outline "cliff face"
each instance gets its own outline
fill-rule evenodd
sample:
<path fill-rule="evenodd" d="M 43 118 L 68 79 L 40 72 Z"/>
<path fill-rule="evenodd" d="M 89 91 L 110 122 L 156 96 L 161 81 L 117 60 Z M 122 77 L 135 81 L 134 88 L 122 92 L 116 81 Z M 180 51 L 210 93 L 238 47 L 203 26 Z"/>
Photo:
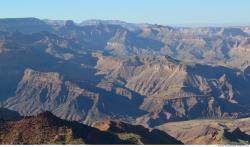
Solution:
<path fill-rule="evenodd" d="M 150 113 L 137 118 L 137 123 L 149 124 L 153 126 L 168 121 L 182 120 L 196 118 L 233 118 L 249 116 L 249 107 L 245 104 L 249 103 L 247 89 L 243 88 L 243 85 L 248 85 L 249 83 L 243 72 L 219 66 L 210 66 L 198 64 L 190 64 L 178 61 L 166 56 L 157 57 L 151 56 L 147 56 L 139 58 L 135 57 L 125 60 L 121 60 L 116 58 L 106 57 L 100 57 L 97 63 L 97 74 L 105 75 L 105 79 L 102 83 L 113 81 L 120 81 L 119 84 L 129 89 L 138 93 L 145 98 L 140 106 L 140 109 Z"/>
<path fill-rule="evenodd" d="M 106 91 L 100 88 L 96 87 L 86 87 L 91 90 L 89 90 L 80 87 L 78 84 L 65 80 L 65 78 L 58 73 L 54 72 L 40 72 L 30 69 L 25 69 L 23 77 L 17 86 L 17 89 L 14 96 L 7 99 L 2 105 L 7 108 L 17 111 L 23 115 L 34 115 L 38 113 L 46 110 L 51 111 L 56 115 L 61 118 L 69 120 L 73 120 L 90 124 L 95 121 L 102 118 L 112 118 L 117 119 L 119 118 L 130 122 L 142 114 L 146 113 L 139 109 L 141 99 L 132 99 L 136 94 L 132 95 L 132 91 L 125 88 L 121 88 L 117 87 L 115 91 Z"/>
<path fill-rule="evenodd" d="M 33 115 L 45 110 L 49 110 L 53 112 L 62 118 L 80 121 L 84 121 L 89 113 L 94 110 L 93 106 L 95 106 L 98 99 L 98 94 L 89 91 L 81 88 L 75 84 L 64 80 L 64 78 L 57 73 L 53 72 L 43 73 L 45 72 L 38 72 L 31 69 L 25 69 L 24 75 L 22 79 L 19 83 L 17 87 L 16 94 L 15 96 L 8 99 L 5 104 L 5 107 L 15 110 L 19 112 L 23 115 Z"/>
<path fill-rule="evenodd" d="M 18 111 L 22 114 L 29 115 L 35 114 L 44 110 L 49 110 L 53 112 L 58 116 L 62 118 L 89 123 L 104 117 L 113 118 L 121 118 L 129 122 L 138 123 L 153 126 L 169 121 L 183 120 L 197 118 L 232 118 L 245 117 L 249 116 L 249 109 L 247 104 L 249 104 L 247 89 L 241 87 L 248 85 L 248 81 L 241 71 L 218 66 L 211 66 L 196 64 L 192 65 L 175 60 L 167 56 L 156 57 L 152 56 L 138 57 L 122 60 L 110 57 L 100 56 L 95 67 L 97 71 L 95 76 L 102 76 L 102 80 L 95 86 L 87 86 L 88 90 L 75 83 L 67 80 L 61 75 L 55 72 L 40 72 L 30 69 L 26 69 L 22 78 L 18 85 L 14 96 L 8 99 L 3 105 L 8 108 Z M 243 85 L 234 85 L 239 82 Z"/>
<path fill-rule="evenodd" d="M 148 126 L 155 126 L 170 121 L 174 121 L 201 118 L 237 118 L 249 116 L 248 98 L 249 94 L 246 86 L 250 83 L 244 73 L 239 70 L 218 66 L 210 66 L 198 64 L 189 64 L 178 61 L 166 56 L 161 56 L 157 57 L 153 56 L 137 57 L 122 60 L 114 57 L 99 55 L 97 63 L 95 67 L 96 73 L 94 76 L 102 78 L 94 85 L 88 84 L 86 85 L 68 80 L 61 74 L 54 72 L 41 72 L 30 69 L 26 69 L 22 78 L 19 82 L 14 96 L 7 99 L 3 104 L 3 106 L 17 111 L 24 115 L 32 115 L 45 110 L 51 111 L 61 118 L 83 122 L 90 124 L 98 119 L 103 118 L 121 119 L 128 122 L 142 124 Z"/>

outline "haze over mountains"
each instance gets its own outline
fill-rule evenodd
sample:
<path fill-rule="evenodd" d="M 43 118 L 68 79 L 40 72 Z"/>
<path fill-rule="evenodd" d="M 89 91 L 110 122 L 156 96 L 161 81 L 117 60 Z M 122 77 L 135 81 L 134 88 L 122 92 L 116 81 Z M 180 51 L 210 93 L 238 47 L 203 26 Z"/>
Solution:
<path fill-rule="evenodd" d="M 145 24 L 135 24 L 118 21 L 105 21 L 97 20 L 87 21 L 77 24 L 72 21 L 64 21 L 42 20 L 34 18 L 19 18 L 15 19 L 0 19 L 0 106 L 16 111 L 23 115 L 35 115 L 46 110 L 50 111 L 57 116 L 63 119 L 79 121 L 89 125 L 103 119 L 116 120 L 152 127 L 175 121 L 205 118 L 209 119 L 224 118 L 241 118 L 250 116 L 250 96 L 249 92 L 250 86 L 250 70 L 249 66 L 250 54 L 250 27 L 231 27 L 177 28 L 168 26 Z"/>

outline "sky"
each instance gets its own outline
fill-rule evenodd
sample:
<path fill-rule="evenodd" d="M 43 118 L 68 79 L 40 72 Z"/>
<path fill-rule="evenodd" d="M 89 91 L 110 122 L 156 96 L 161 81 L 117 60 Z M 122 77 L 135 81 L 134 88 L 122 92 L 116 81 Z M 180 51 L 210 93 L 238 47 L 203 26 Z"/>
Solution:
<path fill-rule="evenodd" d="M 43 19 L 66 20 L 72 20 L 79 22 L 89 19 L 117 20 L 121 20 L 134 23 L 146 23 L 168 25 L 170 24 L 175 25 L 214 25 L 212 24 L 221 25 L 226 24 L 243 25 L 250 24 L 250 0 L 1 0 L 0 11 L 0 18 L 9 18 L 32 17 Z"/>

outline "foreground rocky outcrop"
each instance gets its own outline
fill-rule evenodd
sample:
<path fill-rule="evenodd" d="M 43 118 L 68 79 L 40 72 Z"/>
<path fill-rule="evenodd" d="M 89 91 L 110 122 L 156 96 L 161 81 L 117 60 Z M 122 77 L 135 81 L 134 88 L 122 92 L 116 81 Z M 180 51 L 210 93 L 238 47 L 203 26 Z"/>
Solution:
<path fill-rule="evenodd" d="M 63 120 L 55 116 L 51 112 L 46 111 L 35 116 L 24 116 L 21 120 L 13 121 L 0 121 L 0 144 L 139 144 L 133 140 L 127 139 L 121 139 L 118 135 L 108 131 L 101 131 L 95 128 L 73 121 L 69 121 Z M 156 141 L 155 144 L 182 144 L 178 141 L 164 133 L 161 134 L 165 141 L 165 142 Z M 123 130 L 123 133 L 126 134 L 126 130 Z M 138 131 L 134 128 L 135 132 Z M 149 143 L 148 141 L 144 143 Z M 130 127 L 133 129 L 133 126 Z"/>
<path fill-rule="evenodd" d="M 115 144 L 126 143 L 121 141 L 115 136 L 111 134 L 99 131 L 98 130 L 76 122 L 69 122 L 58 118 L 49 112 L 45 112 L 36 116 L 32 116 L 26 117 L 18 121 L 9 121 L 11 122 L 6 121 L 0 122 L 0 143 L 3 144 L 86 144 Z"/>

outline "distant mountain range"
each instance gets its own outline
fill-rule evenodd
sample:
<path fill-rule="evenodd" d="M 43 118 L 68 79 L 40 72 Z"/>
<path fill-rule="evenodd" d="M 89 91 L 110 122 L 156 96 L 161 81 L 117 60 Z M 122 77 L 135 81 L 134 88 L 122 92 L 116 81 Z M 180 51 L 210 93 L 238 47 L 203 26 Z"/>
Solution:
<path fill-rule="evenodd" d="M 193 28 L 175 27 L 147 24 L 135 24 L 117 21 L 90 20 L 77 24 L 70 20 L 64 21 L 42 20 L 34 18 L 13 18 L 11 19 L 0 19 L 0 106 L 6 108 L 17 111 L 22 115 L 34 115 L 47 110 L 63 119 L 78 121 L 90 125 L 101 120 L 117 120 L 132 124 L 139 124 L 149 127 L 159 126 L 169 122 L 194 119 L 217 119 L 250 117 L 250 65 L 250 27 L 215 27 Z"/>

